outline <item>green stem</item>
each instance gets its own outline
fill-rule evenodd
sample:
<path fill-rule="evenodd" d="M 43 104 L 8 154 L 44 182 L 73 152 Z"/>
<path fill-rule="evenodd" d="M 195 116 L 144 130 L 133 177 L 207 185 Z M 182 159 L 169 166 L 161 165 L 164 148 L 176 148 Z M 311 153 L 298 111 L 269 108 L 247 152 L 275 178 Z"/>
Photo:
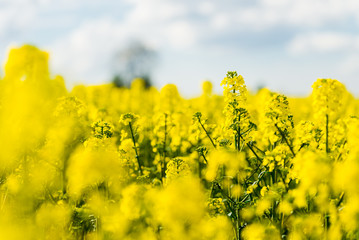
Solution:
<path fill-rule="evenodd" d="M 238 204 L 236 205 L 237 209 L 236 209 L 237 211 L 236 212 L 238 217 L 237 218 L 236 224 L 237 222 L 236 228 L 238 239 L 240 239 L 240 217 L 239 219 L 240 213 L 240 207 L 239 203 L 240 197 L 238 194 L 237 198 L 237 202 Z M 237 181 L 239 185 L 240 180 L 239 173 L 237 175 Z"/>
<path fill-rule="evenodd" d="M 284 139 L 290 150 L 294 157 L 297 155 L 295 154 L 293 149 L 291 145 L 288 141 L 288 140 L 285 135 L 283 131 L 279 128 L 277 124 L 275 124 L 275 126 L 281 135 L 282 137 L 282 139 Z"/>
<path fill-rule="evenodd" d="M 198 117 L 198 120 L 202 128 L 205 132 L 207 136 L 211 142 L 214 148 L 216 148 L 216 144 L 215 146 L 214 142 L 208 132 L 205 128 L 200 119 Z"/>
<path fill-rule="evenodd" d="M 139 156 L 136 145 L 136 143 L 134 135 L 132 126 L 131 122 L 129 122 L 129 126 L 132 138 L 133 144 L 134 144 L 134 148 L 135 152 L 138 165 L 140 174 L 141 175 L 143 174 L 142 169 L 142 168 Z"/>
<path fill-rule="evenodd" d="M 247 143 L 246 144 L 251 151 L 256 157 L 260 162 L 261 160 L 261 159 L 254 150 L 251 145 L 252 144 Z M 244 142 L 244 139 L 240 134 L 240 139 L 241 137 Z"/>
<path fill-rule="evenodd" d="M 326 153 L 329 153 L 330 152 L 329 147 L 329 135 L 328 137 L 329 133 L 329 117 L 327 113 L 326 115 Z"/>
<path fill-rule="evenodd" d="M 201 154 L 204 159 L 206 164 L 208 164 L 208 162 L 203 152 L 202 154 Z"/>
<path fill-rule="evenodd" d="M 163 151 L 163 159 L 161 171 L 161 179 L 164 179 L 165 178 L 166 166 L 166 149 L 167 133 L 167 115 L 165 112 L 165 117 L 164 134 Z"/>
<path fill-rule="evenodd" d="M 259 164 L 256 169 L 252 172 L 250 176 L 247 177 L 244 182 L 244 184 L 247 188 L 247 184 L 249 181 L 259 169 L 260 168 L 260 164 Z"/>
<path fill-rule="evenodd" d="M 252 146 L 263 154 L 265 154 L 265 151 L 262 150 L 255 145 L 252 145 Z"/>
<path fill-rule="evenodd" d="M 342 202 L 343 202 L 345 193 L 343 191 L 340 196 L 340 198 L 337 204 L 336 205 L 338 208 Z"/>
<path fill-rule="evenodd" d="M 324 223 L 325 233 L 324 233 L 326 237 L 324 238 L 327 239 L 327 236 L 330 225 L 330 217 L 328 213 L 326 211 L 324 214 Z"/>
<path fill-rule="evenodd" d="M 237 151 L 240 151 L 240 137 L 242 136 L 241 134 L 241 130 L 240 125 L 237 130 L 236 129 L 237 135 L 235 136 L 236 142 L 237 145 L 236 146 Z M 242 121 L 241 120 L 241 114 L 239 114 L 238 117 L 238 122 Z"/>
<path fill-rule="evenodd" d="M 213 186 L 216 186 L 219 190 L 220 194 L 221 192 L 222 198 L 228 200 L 225 203 L 226 208 L 230 210 L 233 214 L 234 212 L 234 216 L 235 220 L 237 217 L 236 213 L 232 207 L 231 204 L 233 205 L 235 202 L 230 196 L 225 193 L 223 189 L 217 182 L 213 182 Z"/>
<path fill-rule="evenodd" d="M 235 145 L 236 151 L 238 148 L 238 142 L 237 135 L 234 136 Z"/>
<path fill-rule="evenodd" d="M 238 146 L 237 144 L 237 150 L 240 151 L 240 142 L 241 130 L 239 127 L 237 138 L 238 139 L 237 142 Z"/>

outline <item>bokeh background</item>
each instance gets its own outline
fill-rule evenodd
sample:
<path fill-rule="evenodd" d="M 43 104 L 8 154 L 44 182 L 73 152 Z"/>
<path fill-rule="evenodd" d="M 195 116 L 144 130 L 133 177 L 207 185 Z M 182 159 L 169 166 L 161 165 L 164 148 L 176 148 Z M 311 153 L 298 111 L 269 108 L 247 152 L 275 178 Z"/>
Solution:
<path fill-rule="evenodd" d="M 142 74 L 149 78 L 154 86 L 161 87 L 167 83 L 175 83 L 184 96 L 192 96 L 200 93 L 200 82 L 206 79 L 213 81 L 216 92 L 221 93 L 220 82 L 228 70 L 236 70 L 243 76 L 249 88 L 253 90 L 265 86 L 273 90 L 297 96 L 310 94 L 312 83 L 318 78 L 333 78 L 343 82 L 352 93 L 359 95 L 359 0 L 223 0 L 219 1 L 189 0 L 16 0 L 0 0 L 0 59 L 3 64 L 9 49 L 26 43 L 33 44 L 50 52 L 51 73 L 63 75 L 69 88 L 79 83 L 90 84 L 99 84 L 109 82 L 119 78 L 126 82 L 130 75 Z M 2 68 L 0 74 L 4 74 Z"/>

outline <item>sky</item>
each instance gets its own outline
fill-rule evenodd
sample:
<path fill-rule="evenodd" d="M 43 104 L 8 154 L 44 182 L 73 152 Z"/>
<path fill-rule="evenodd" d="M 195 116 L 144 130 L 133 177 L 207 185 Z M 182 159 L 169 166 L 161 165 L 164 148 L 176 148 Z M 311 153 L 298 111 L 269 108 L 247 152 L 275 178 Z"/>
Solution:
<path fill-rule="evenodd" d="M 193 96 L 200 94 L 202 80 L 210 80 L 213 84 L 216 92 L 221 93 L 220 81 L 225 77 L 227 71 L 236 71 L 243 76 L 249 89 L 255 90 L 259 87 L 265 86 L 273 90 L 293 96 L 305 96 L 311 93 L 311 85 L 319 78 L 331 78 L 339 80 L 355 95 L 359 96 L 359 0 L 195 0 L 8 0 L 0 0 L 0 60 L 4 65 L 9 49 L 26 44 L 32 44 L 50 53 L 50 65 L 52 74 L 59 74 L 63 76 L 69 89 L 78 84 L 102 84 L 111 80 L 115 72 L 115 56 L 133 42 L 139 41 L 156 52 L 158 56 L 152 77 L 154 85 L 160 88 L 169 83 L 175 83 L 182 95 Z"/>

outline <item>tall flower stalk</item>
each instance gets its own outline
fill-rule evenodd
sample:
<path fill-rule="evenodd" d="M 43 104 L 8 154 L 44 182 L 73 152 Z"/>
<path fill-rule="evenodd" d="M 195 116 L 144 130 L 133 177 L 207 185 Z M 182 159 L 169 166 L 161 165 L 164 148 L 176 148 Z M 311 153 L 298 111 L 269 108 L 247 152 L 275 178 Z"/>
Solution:
<path fill-rule="evenodd" d="M 129 113 L 121 115 L 120 122 L 122 123 L 129 128 L 133 144 L 133 148 L 135 152 L 135 157 L 137 161 L 139 172 L 140 175 L 143 175 L 142 166 L 140 158 L 138 151 L 135 137 L 135 133 L 133 127 L 134 124 L 138 117 L 133 114 Z"/>
<path fill-rule="evenodd" d="M 342 99 L 346 92 L 344 85 L 338 81 L 333 79 L 319 79 L 312 85 L 313 91 L 312 93 L 313 101 L 314 116 L 317 121 L 318 125 L 325 125 L 325 149 L 326 153 L 331 152 L 330 148 L 329 131 L 331 122 L 334 122 L 337 118 L 343 103 Z"/>
<path fill-rule="evenodd" d="M 235 149 L 240 152 L 241 148 L 241 141 L 246 140 L 246 136 L 248 136 L 249 132 L 255 128 L 255 125 L 250 121 L 250 117 L 247 108 L 246 109 L 248 92 L 243 78 L 240 74 L 239 76 L 236 71 L 229 71 L 226 76 L 222 81 L 221 84 L 224 88 L 223 92 L 225 105 L 224 111 L 225 117 L 225 128 L 230 130 L 234 140 Z"/>

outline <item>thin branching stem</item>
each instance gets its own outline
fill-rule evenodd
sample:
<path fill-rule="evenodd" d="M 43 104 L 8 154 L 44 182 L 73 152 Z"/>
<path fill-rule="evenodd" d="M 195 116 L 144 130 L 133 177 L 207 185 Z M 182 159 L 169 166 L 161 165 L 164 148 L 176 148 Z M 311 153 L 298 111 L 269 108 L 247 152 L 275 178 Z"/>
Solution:
<path fill-rule="evenodd" d="M 342 192 L 339 199 L 338 203 L 336 205 L 338 208 L 342 202 L 343 202 L 345 193 L 343 192 Z"/>
<path fill-rule="evenodd" d="M 283 131 L 279 128 L 277 124 L 275 124 L 275 126 L 279 132 L 282 137 L 282 139 L 284 139 L 290 150 L 294 157 L 297 155 L 295 154 L 293 148 L 289 142 Z"/>
<path fill-rule="evenodd" d="M 253 144 L 252 146 L 263 154 L 265 154 L 265 151 L 264 151 L 259 148 L 257 148 L 259 147 Z"/>
<path fill-rule="evenodd" d="M 240 142 L 241 130 L 239 127 L 238 132 L 237 138 L 237 142 L 238 146 L 237 144 L 237 150 L 240 151 Z"/>
<path fill-rule="evenodd" d="M 329 145 L 329 117 L 327 113 L 326 116 L 326 153 L 329 153 L 330 152 Z"/>
<path fill-rule="evenodd" d="M 202 123 L 199 117 L 198 120 L 198 121 L 202 128 L 205 132 L 207 136 L 211 142 L 214 148 L 216 148 L 216 146 L 214 142 L 206 129 Z"/>
<path fill-rule="evenodd" d="M 252 147 L 251 144 L 247 143 L 246 144 L 251 151 L 256 157 L 259 161 L 263 161 L 262 160 L 257 154 Z M 241 137 L 244 142 L 244 139 L 242 135 L 238 135 L 240 136 L 240 139 Z"/>
<path fill-rule="evenodd" d="M 134 135 L 132 126 L 131 122 L 129 122 L 129 126 L 132 138 L 133 144 L 134 144 L 134 148 L 136 156 L 137 162 L 138 164 L 140 176 L 141 175 L 143 174 L 142 169 L 142 167 L 139 156 L 137 149 L 136 143 Z"/>
<path fill-rule="evenodd" d="M 201 155 L 205 161 L 206 164 L 208 164 L 208 161 L 205 156 L 203 152 Z"/>
<path fill-rule="evenodd" d="M 165 178 L 166 168 L 166 151 L 167 153 L 166 149 L 167 135 L 167 115 L 166 113 L 164 114 L 165 118 L 164 133 L 163 150 L 163 160 L 161 170 L 161 179 L 164 179 Z"/>
<path fill-rule="evenodd" d="M 255 172 L 256 174 L 259 169 L 261 165 L 259 164 L 256 169 L 252 172 L 250 176 L 249 176 L 245 179 L 244 184 L 247 186 L 248 181 L 255 175 Z"/>

